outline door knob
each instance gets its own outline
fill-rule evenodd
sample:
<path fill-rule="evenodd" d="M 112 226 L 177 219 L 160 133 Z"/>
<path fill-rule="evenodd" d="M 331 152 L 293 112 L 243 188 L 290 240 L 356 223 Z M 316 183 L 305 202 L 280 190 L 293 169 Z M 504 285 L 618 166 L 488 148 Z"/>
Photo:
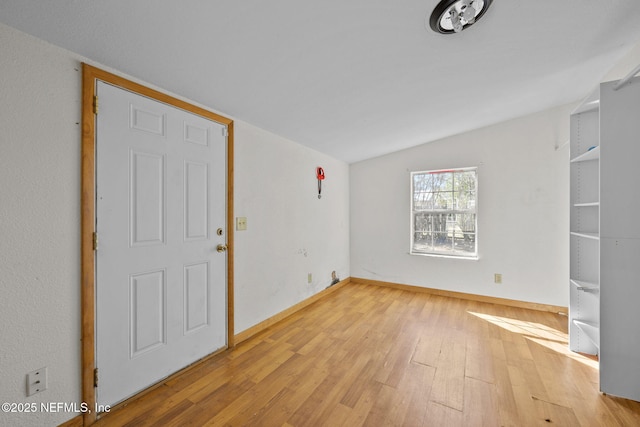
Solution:
<path fill-rule="evenodd" d="M 221 253 L 226 251 L 227 249 L 227 245 L 225 244 L 218 244 L 216 248 L 217 252 Z"/>

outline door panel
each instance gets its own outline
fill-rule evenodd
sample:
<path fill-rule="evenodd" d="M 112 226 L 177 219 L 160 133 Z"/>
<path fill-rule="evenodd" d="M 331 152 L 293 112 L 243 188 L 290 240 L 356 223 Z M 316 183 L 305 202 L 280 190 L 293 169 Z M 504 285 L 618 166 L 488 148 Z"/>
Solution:
<path fill-rule="evenodd" d="M 184 288 L 184 299 L 185 305 L 184 309 L 185 315 L 184 323 L 185 327 L 185 333 L 192 332 L 207 325 L 209 317 L 208 294 L 209 272 L 209 263 L 200 263 L 185 267 Z"/>
<path fill-rule="evenodd" d="M 184 166 L 185 174 L 185 197 L 184 201 L 185 221 L 185 241 L 202 239 L 206 239 L 208 227 L 208 176 L 207 164 L 190 161 L 186 161 Z"/>
<path fill-rule="evenodd" d="M 226 254 L 216 252 L 216 245 L 226 243 L 226 130 L 224 125 L 99 81 L 97 88 L 100 104 L 96 127 L 96 227 L 100 243 L 96 256 L 96 363 L 100 374 L 97 402 L 110 405 L 117 403 L 203 357 L 226 346 L 226 270 Z M 223 236 L 216 235 L 217 227 L 223 230 Z"/>
<path fill-rule="evenodd" d="M 165 171 L 165 156 L 152 153 L 146 153 L 132 150 L 130 162 L 131 166 L 129 179 L 131 196 L 129 225 L 131 246 L 155 245 L 164 243 L 165 221 L 165 214 L 166 210 L 164 184 L 166 180 Z"/>
<path fill-rule="evenodd" d="M 160 270 L 152 272 L 139 274 L 130 276 L 130 304 L 131 328 L 130 332 L 131 342 L 131 358 L 135 357 L 165 344 L 165 295 L 166 291 L 165 270 Z"/>

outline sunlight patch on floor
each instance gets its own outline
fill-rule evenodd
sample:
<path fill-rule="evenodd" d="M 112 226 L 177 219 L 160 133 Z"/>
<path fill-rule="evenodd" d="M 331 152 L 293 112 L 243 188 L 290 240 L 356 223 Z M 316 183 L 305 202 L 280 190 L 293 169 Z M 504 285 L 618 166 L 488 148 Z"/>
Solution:
<path fill-rule="evenodd" d="M 574 352 L 570 351 L 568 345 L 568 334 L 539 323 L 526 321 L 487 314 L 468 311 L 468 313 L 509 331 L 520 335 L 529 340 L 565 356 L 582 363 L 594 369 L 598 369 L 598 361 Z"/>

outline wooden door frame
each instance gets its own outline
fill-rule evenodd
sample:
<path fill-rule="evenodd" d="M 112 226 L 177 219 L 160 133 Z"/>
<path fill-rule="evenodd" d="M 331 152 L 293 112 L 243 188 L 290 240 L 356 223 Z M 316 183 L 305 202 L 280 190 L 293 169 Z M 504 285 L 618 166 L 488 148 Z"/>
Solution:
<path fill-rule="evenodd" d="M 96 135 L 96 121 L 94 111 L 94 102 L 98 80 L 99 80 L 228 126 L 227 148 L 227 211 L 226 215 L 227 233 L 227 348 L 234 347 L 234 288 L 233 284 L 234 272 L 233 266 L 234 254 L 233 178 L 234 174 L 234 124 L 232 120 L 158 91 L 84 63 L 82 63 L 82 126 L 81 149 L 81 324 L 82 341 L 81 354 L 82 399 L 91 410 L 83 414 L 83 425 L 93 424 L 98 417 L 94 410 L 96 402 L 96 392 L 94 384 L 94 373 L 96 366 L 95 349 L 95 263 L 94 238 L 96 219 L 95 167 L 96 163 L 95 139 Z"/>

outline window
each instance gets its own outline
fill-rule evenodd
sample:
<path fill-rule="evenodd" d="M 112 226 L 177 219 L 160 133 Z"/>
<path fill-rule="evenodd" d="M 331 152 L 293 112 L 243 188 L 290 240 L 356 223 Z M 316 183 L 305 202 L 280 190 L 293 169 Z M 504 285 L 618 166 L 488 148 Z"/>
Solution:
<path fill-rule="evenodd" d="M 476 220 L 477 180 L 477 168 L 466 168 L 464 169 L 411 172 L 412 201 L 411 212 L 411 254 L 450 256 L 477 259 Z"/>

